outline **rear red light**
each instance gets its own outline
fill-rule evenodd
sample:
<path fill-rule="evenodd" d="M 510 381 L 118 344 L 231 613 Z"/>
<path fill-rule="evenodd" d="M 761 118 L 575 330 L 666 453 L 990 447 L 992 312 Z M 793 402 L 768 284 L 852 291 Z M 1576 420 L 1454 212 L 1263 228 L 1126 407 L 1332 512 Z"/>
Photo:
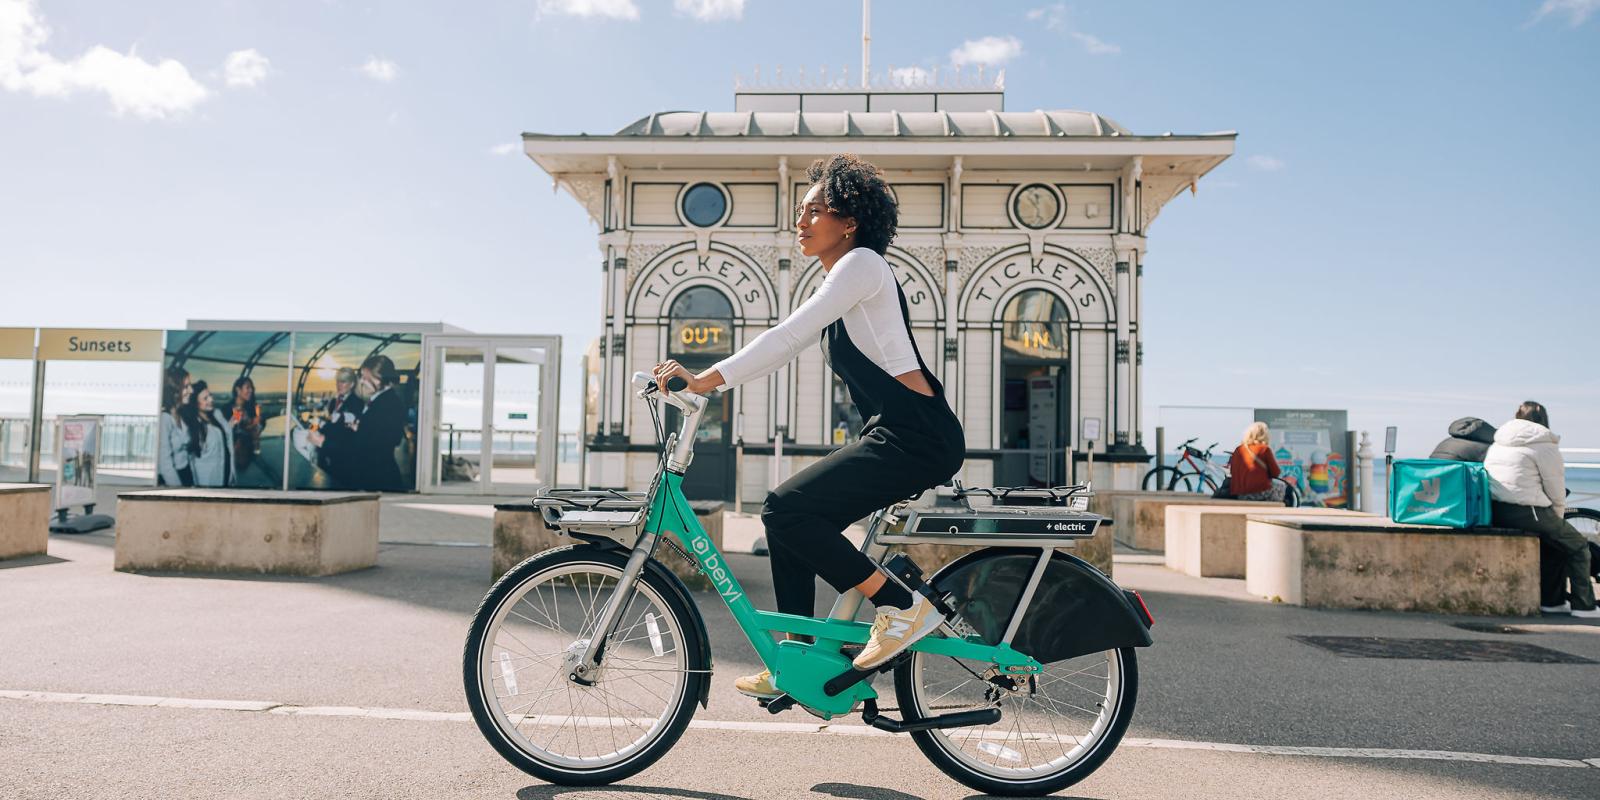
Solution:
<path fill-rule="evenodd" d="M 1153 626 L 1153 618 L 1147 606 L 1137 591 L 1130 591 L 1137 603 L 1139 609 L 1144 619 L 1147 626 Z"/>

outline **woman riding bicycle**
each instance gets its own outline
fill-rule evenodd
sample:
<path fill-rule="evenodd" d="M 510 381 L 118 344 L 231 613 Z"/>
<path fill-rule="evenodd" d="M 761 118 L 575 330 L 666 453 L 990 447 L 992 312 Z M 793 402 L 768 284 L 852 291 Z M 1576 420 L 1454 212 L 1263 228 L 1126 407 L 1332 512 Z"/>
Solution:
<path fill-rule="evenodd" d="M 961 466 L 965 450 L 964 432 L 944 397 L 942 385 L 923 362 L 910 333 L 906 301 L 884 255 L 897 230 L 897 207 L 879 169 L 848 154 L 814 162 L 807 171 L 811 185 L 796 211 L 797 244 L 804 256 L 818 258 L 827 274 L 819 289 L 785 320 L 697 376 L 672 359 L 656 365 L 653 376 L 660 387 L 671 377 L 685 378 L 689 392 L 724 391 L 775 372 L 819 336 L 831 368 L 844 382 L 865 423 L 859 438 L 800 471 L 767 495 L 762 515 L 769 547 L 778 612 L 811 617 L 815 601 L 814 576 L 820 576 L 840 593 L 855 588 L 878 608 L 869 641 L 853 662 L 858 669 L 874 669 L 936 629 L 943 619 L 926 598 L 908 591 L 845 538 L 843 529 L 874 511 L 949 480 Z M 769 670 L 736 680 L 737 690 L 754 697 L 778 697 Z"/>

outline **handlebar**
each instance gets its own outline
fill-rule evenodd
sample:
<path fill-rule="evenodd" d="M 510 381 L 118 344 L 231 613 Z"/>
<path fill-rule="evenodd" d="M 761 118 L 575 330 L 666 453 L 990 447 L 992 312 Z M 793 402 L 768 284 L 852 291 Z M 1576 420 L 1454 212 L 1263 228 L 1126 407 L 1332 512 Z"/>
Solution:
<path fill-rule="evenodd" d="M 683 391 L 688 386 L 687 381 L 680 376 L 675 376 L 667 380 L 666 391 L 670 393 Z M 641 396 L 646 396 L 660 390 L 660 388 L 655 380 L 649 380 L 641 392 Z"/>

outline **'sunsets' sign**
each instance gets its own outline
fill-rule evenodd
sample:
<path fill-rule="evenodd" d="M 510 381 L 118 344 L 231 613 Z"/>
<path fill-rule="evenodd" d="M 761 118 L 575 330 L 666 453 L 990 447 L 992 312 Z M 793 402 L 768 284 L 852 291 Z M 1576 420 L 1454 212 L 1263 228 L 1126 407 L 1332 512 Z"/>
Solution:
<path fill-rule="evenodd" d="M 78 329 L 40 329 L 39 358 L 46 360 L 103 360 L 126 361 L 160 361 L 162 357 L 163 331 L 157 330 Z"/>

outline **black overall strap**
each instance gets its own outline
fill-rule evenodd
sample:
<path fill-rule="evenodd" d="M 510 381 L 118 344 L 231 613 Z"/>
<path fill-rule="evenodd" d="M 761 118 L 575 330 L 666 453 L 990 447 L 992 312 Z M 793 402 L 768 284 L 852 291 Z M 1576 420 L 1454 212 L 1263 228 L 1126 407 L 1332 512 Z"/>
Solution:
<path fill-rule="evenodd" d="M 909 309 L 906 297 L 897 282 L 896 287 L 906 331 L 918 363 L 935 390 L 936 395 L 943 395 L 943 385 L 928 367 L 920 353 L 909 316 Z"/>

